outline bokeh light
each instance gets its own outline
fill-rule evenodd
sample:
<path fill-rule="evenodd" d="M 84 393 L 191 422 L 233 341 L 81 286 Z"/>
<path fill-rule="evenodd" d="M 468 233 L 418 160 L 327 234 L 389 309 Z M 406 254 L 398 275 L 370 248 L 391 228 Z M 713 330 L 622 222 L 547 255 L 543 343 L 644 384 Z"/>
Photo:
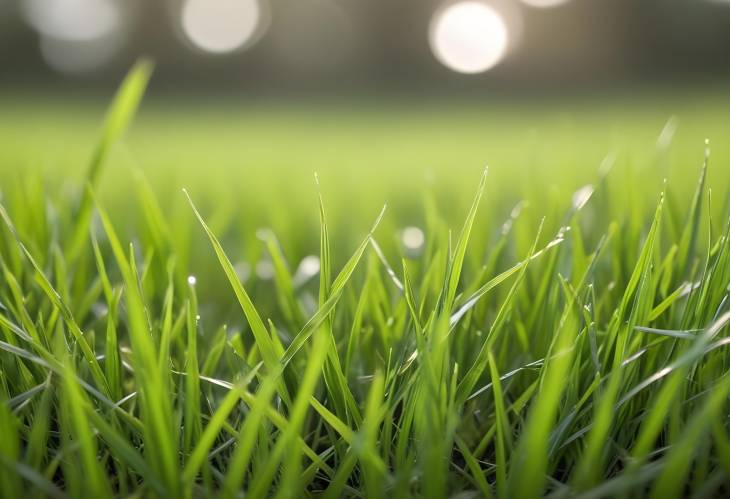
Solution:
<path fill-rule="evenodd" d="M 575 210 L 581 210 L 585 205 L 589 201 L 593 194 L 595 189 L 592 185 L 586 185 L 575 191 L 572 197 L 572 205 Z"/>
<path fill-rule="evenodd" d="M 264 280 L 270 280 L 274 278 L 275 272 L 275 268 L 273 264 L 270 260 L 262 259 L 256 263 L 255 270 L 256 275 L 259 279 Z"/>
<path fill-rule="evenodd" d="M 181 13 L 181 25 L 187 39 L 196 47 L 205 52 L 222 54 L 240 49 L 253 41 L 260 30 L 262 23 L 262 6 L 258 0 L 187 0 L 183 6 Z"/>
<path fill-rule="evenodd" d="M 28 0 L 20 3 L 21 15 L 40 35 L 39 49 L 42 57 L 48 66 L 60 73 L 82 73 L 91 71 L 101 66 L 114 57 L 124 43 L 123 17 L 120 5 L 113 0 Z"/>
<path fill-rule="evenodd" d="M 406 249 L 411 250 L 416 250 L 420 249 L 423 245 L 425 241 L 425 236 L 423 232 L 420 228 L 413 226 L 409 226 L 403 229 L 402 236 L 402 242 Z"/>
<path fill-rule="evenodd" d="M 314 255 L 307 255 L 301 260 L 293 277 L 293 282 L 296 287 L 300 286 L 309 280 L 314 276 L 320 272 L 320 260 L 318 256 Z"/>
<path fill-rule="evenodd" d="M 564 4 L 569 2 L 571 0 L 522 0 L 522 2 L 531 7 L 540 8 L 547 8 L 556 7 Z"/>
<path fill-rule="evenodd" d="M 28 23 L 41 34 L 52 39 L 70 41 L 90 41 L 105 37 L 117 30 L 121 24 L 121 13 L 117 4 L 109 0 L 24 0 L 20 5 L 22 14 Z"/>
<path fill-rule="evenodd" d="M 94 71 L 108 62 L 117 54 L 124 42 L 124 38 L 120 32 L 115 32 L 97 39 L 84 41 L 59 39 L 41 34 L 39 47 L 41 55 L 48 66 L 57 72 L 70 74 L 77 73 L 86 73 Z"/>
<path fill-rule="evenodd" d="M 507 50 L 509 38 L 507 24 L 501 14 L 491 6 L 481 2 L 469 0 L 451 4 L 437 11 L 431 21 L 429 40 L 433 54 L 442 64 L 456 72 L 471 74 L 484 72 L 496 66 L 503 58 Z"/>
<path fill-rule="evenodd" d="M 244 283 L 247 282 L 250 277 L 251 273 L 251 268 L 250 264 L 244 261 L 240 261 L 234 265 L 234 270 L 240 282 Z"/>
<path fill-rule="evenodd" d="M 298 267 L 297 272 L 308 278 L 318 273 L 320 269 L 320 259 L 315 255 L 308 255 L 302 259 Z"/>

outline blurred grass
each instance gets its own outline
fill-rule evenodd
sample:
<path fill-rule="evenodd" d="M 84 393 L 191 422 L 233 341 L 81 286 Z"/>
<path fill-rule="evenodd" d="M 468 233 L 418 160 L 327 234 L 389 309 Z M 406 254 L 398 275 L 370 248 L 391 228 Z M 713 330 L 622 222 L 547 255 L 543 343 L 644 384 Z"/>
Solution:
<path fill-rule="evenodd" d="M 128 165 L 137 164 L 165 195 L 180 198 L 174 191 L 193 184 L 224 199 L 233 198 L 255 210 L 261 208 L 265 195 L 241 199 L 239 193 L 293 194 L 293 201 L 304 200 L 309 213 L 317 213 L 308 200 L 314 190 L 312 172 L 319 171 L 325 195 L 339 191 L 360 202 L 397 193 L 403 205 L 412 205 L 411 199 L 425 186 L 437 183 L 444 196 L 453 196 L 489 163 L 498 182 L 491 189 L 524 194 L 533 186 L 523 180 L 536 177 L 557 188 L 572 187 L 591 180 L 602 158 L 614 151 L 622 162 L 646 171 L 659 162 L 656 140 L 669 117 L 677 116 L 678 129 L 666 158 L 669 177 L 686 180 L 694 175 L 686 166 L 700 164 L 704 138 L 711 139 L 715 161 L 722 163 L 730 154 L 727 142 L 730 95 L 697 91 L 688 94 L 602 98 L 534 98 L 523 102 L 513 98 L 473 101 L 413 98 L 334 100 L 251 100 L 236 99 L 202 100 L 157 96 L 148 97 L 122 147 L 115 150 L 104 181 L 122 190 L 118 183 L 128 177 Z M 50 179 L 79 178 L 89 159 L 106 104 L 76 97 L 34 97 L 0 94 L 3 112 L 0 128 L 4 138 L 3 169 L 40 168 Z"/>
<path fill-rule="evenodd" d="M 382 225 L 390 236 L 380 242 L 388 252 L 398 248 L 397 231 L 408 225 L 423 226 L 425 194 L 436 201 L 440 215 L 454 228 L 467 208 L 474 180 L 487 164 L 491 168 L 484 203 L 492 221 L 503 220 L 518 201 L 528 200 L 536 216 L 547 216 L 547 228 L 556 228 L 570 194 L 582 185 L 596 182 L 601 163 L 615 157 L 608 183 L 613 187 L 607 208 L 626 219 L 626 203 L 637 213 L 650 211 L 666 177 L 669 191 L 681 201 L 688 201 L 703 155 L 705 138 L 710 139 L 713 164 L 708 180 L 718 200 L 724 198 L 730 176 L 730 141 L 730 97 L 716 90 L 707 91 L 700 88 L 677 94 L 662 92 L 600 97 L 471 100 L 435 98 L 431 101 L 416 97 L 318 100 L 247 100 L 238 98 L 197 100 L 159 95 L 148 96 L 128 135 L 110 153 L 109 162 L 97 189 L 117 226 L 132 234 L 137 227 L 140 203 L 130 203 L 130 193 L 136 192 L 134 171 L 141 171 L 178 231 L 176 236 L 189 241 L 192 273 L 201 274 L 202 289 L 215 291 L 221 281 L 206 278 L 214 264 L 204 244 L 189 234 L 194 222 L 180 190 L 186 187 L 208 214 L 210 226 L 234 249 L 233 258 L 255 264 L 265 247 L 255 235 L 259 228 L 272 228 L 289 259 L 297 261 L 318 250 L 315 172 L 321 177 L 321 190 L 330 205 L 329 223 L 340 241 L 357 244 L 364 229 L 352 222 L 389 204 L 389 214 Z M 99 98 L 35 96 L 0 93 L 0 130 L 5 146 L 0 151 L 0 188 L 17 188 L 18 178 L 34 173 L 55 193 L 79 191 L 106 104 Z M 664 128 L 673 129 L 668 148 L 656 143 Z M 476 220 L 478 230 L 491 231 L 489 220 Z M 336 248 L 334 257 L 342 264 L 347 255 Z"/>
<path fill-rule="evenodd" d="M 558 99 L 460 101 L 411 99 L 335 101 L 286 101 L 202 100 L 149 96 L 124 143 L 113 150 L 100 187 L 101 195 L 112 204 L 125 202 L 132 187 L 131 168 L 141 168 L 166 207 L 184 207 L 180 188 L 187 187 L 204 199 L 214 200 L 216 215 L 226 219 L 236 210 L 236 225 L 264 226 L 315 242 L 311 229 L 317 225 L 313 172 L 320 173 L 322 193 L 333 203 L 347 203 L 369 213 L 388 201 L 394 219 L 402 224 L 422 218 L 421 194 L 430 188 L 441 202 L 443 215 L 455 224 L 469 201 L 462 195 L 486 164 L 490 165 L 492 182 L 487 186 L 487 203 L 502 210 L 522 197 L 544 204 L 551 197 L 593 181 L 602 160 L 611 153 L 618 159 L 612 181 L 620 185 L 622 176 L 631 174 L 633 180 L 651 179 L 653 185 L 626 186 L 626 193 L 659 192 L 664 176 L 681 196 L 684 182 L 693 182 L 702 158 L 705 137 L 710 139 L 715 164 L 721 165 L 730 160 L 729 130 L 730 96 L 696 91 L 685 94 L 633 97 Z M 77 188 L 92 152 L 105 106 L 102 101 L 0 94 L 3 174 L 0 185 L 8 187 L 18 172 L 37 171 L 55 188 Z M 670 116 L 676 116 L 677 131 L 667 152 L 656 146 L 657 139 Z M 728 176 L 720 165 L 711 172 L 710 184 L 723 194 Z M 329 223 L 347 229 L 348 211 L 335 209 Z"/>

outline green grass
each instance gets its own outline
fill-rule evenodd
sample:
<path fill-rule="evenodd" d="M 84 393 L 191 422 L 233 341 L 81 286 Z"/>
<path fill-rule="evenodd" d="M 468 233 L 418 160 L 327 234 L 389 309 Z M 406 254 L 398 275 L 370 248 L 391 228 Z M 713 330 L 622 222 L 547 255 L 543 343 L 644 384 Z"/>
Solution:
<path fill-rule="evenodd" d="M 387 109 L 367 104 L 334 107 L 236 103 L 230 109 L 156 101 L 130 126 L 151 71 L 142 62 L 126 78 L 107 113 L 96 147 L 90 147 L 95 108 L 72 102 L 58 107 L 11 106 L 0 126 L 11 145 L 1 152 L 0 266 L 0 496 L 277 497 L 542 497 L 704 497 L 728 493 L 730 469 L 728 342 L 730 263 L 727 118 L 730 102 L 721 95 L 612 102 L 565 104 L 480 102 L 474 105 L 435 103 L 430 111 L 393 101 Z M 422 228 L 424 246 L 408 249 L 400 236 L 407 225 Z M 656 138 L 673 112 L 680 123 L 673 140 Z"/>

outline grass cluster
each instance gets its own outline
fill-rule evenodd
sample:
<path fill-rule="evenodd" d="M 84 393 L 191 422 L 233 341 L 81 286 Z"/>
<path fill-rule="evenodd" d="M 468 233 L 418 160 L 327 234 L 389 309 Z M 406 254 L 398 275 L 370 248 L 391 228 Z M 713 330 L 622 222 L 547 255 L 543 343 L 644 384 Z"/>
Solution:
<path fill-rule="evenodd" d="M 519 203 L 504 220 L 482 209 L 487 173 L 473 180 L 475 194 L 460 230 L 450 231 L 435 196 L 424 197 L 424 244 L 393 245 L 387 212 L 367 214 L 343 203 L 351 230 L 361 234 L 355 245 L 329 231 L 326 195 L 319 197 L 319 257 L 297 267 L 273 231 L 259 231 L 257 244 L 264 248 L 268 287 L 250 276 L 219 238 L 227 223 L 210 223 L 205 209 L 197 210 L 195 188 L 187 196 L 198 227 L 172 223 L 143 177 L 134 184 L 140 219 L 135 231 L 120 230 L 95 191 L 110 152 L 135 113 L 149 78 L 150 65 L 140 62 L 126 78 L 110 108 L 82 189 L 75 195 L 49 196 L 35 177 L 3 195 L 0 211 L 0 496 L 95 497 L 268 497 L 555 497 L 703 497 L 730 493 L 730 441 L 727 418 L 730 377 L 727 373 L 730 265 L 730 223 L 727 206 L 715 207 L 707 183 L 707 156 L 696 187 L 679 186 L 692 197 L 659 192 L 637 198 L 626 192 L 626 178 L 612 182 L 611 160 L 606 160 L 595 181 L 543 211 Z M 201 293 L 190 241 L 205 241 L 208 253 L 216 257 L 219 289 Z M 222 294 L 235 302 L 236 309 L 223 312 Z M 491 231 L 476 223 L 486 218 Z"/>

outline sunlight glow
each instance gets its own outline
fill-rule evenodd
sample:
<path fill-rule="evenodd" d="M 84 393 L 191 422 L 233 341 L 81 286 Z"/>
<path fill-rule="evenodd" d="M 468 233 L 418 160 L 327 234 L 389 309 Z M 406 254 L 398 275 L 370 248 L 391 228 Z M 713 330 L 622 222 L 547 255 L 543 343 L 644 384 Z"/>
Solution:
<path fill-rule="evenodd" d="M 21 12 L 28 23 L 44 36 L 59 40 L 70 41 L 92 41 L 106 36 L 118 29 L 121 23 L 121 13 L 117 4 L 109 0 L 25 0 L 20 3 Z"/>
<path fill-rule="evenodd" d="M 565 4 L 570 0 L 522 0 L 526 5 L 537 8 L 550 8 L 559 6 Z"/>
<path fill-rule="evenodd" d="M 503 58 L 506 53 L 509 38 L 507 24 L 502 16 L 492 7 L 479 1 L 468 0 L 448 5 L 435 13 L 431 21 L 429 41 L 435 57 L 444 65 L 454 71 L 467 74 L 482 73 L 496 66 Z"/>
<path fill-rule="evenodd" d="M 187 0 L 182 9 L 181 16 L 181 25 L 186 36 L 193 45 L 202 51 L 221 54 L 233 51 L 241 48 L 253 40 L 259 29 L 262 17 L 261 6 L 257 0 Z"/>
<path fill-rule="evenodd" d="M 411 250 L 415 250 L 420 249 L 423 245 L 425 241 L 425 236 L 423 232 L 420 228 L 412 226 L 408 226 L 403 230 L 402 235 L 402 240 L 403 244 L 407 249 Z"/>
<path fill-rule="evenodd" d="M 83 73 L 95 70 L 102 66 L 113 58 L 118 52 L 124 42 L 123 34 L 118 31 L 97 39 L 80 41 L 59 39 L 44 35 L 40 37 L 40 49 L 41 55 L 48 66 L 61 73 Z"/>
<path fill-rule="evenodd" d="M 122 24 L 123 18 L 119 4 L 113 0 L 27 0 L 20 3 L 20 11 L 27 23 L 40 34 L 39 50 L 44 60 L 54 70 L 65 73 L 81 73 L 93 70 L 107 62 L 117 53 L 124 43 L 125 35 Z"/>

